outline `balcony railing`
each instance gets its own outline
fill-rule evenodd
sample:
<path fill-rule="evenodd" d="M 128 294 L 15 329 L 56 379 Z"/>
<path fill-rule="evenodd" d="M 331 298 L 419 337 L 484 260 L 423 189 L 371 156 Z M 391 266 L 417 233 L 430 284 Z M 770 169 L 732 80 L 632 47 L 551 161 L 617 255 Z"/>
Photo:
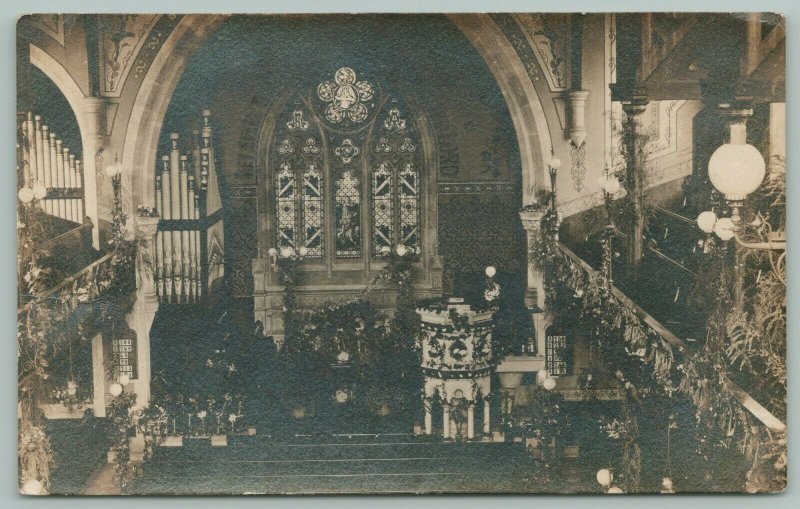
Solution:
<path fill-rule="evenodd" d="M 611 285 L 611 295 L 636 315 L 641 321 L 645 325 L 688 358 L 694 357 L 694 353 L 690 347 L 658 321 L 649 314 L 615 286 Z M 747 411 L 773 432 L 783 433 L 787 426 L 753 398 L 749 394 L 723 375 L 724 387 Z M 563 244 L 559 243 L 560 250 L 592 278 L 600 276 L 591 266 Z"/>

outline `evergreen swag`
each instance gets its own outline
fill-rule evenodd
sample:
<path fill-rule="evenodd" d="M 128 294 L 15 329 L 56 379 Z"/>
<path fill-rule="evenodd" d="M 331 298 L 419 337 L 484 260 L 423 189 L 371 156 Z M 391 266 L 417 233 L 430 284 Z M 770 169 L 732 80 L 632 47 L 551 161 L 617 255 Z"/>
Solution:
<path fill-rule="evenodd" d="M 335 360 L 341 352 L 345 352 L 360 365 L 379 364 L 399 355 L 406 357 L 413 353 L 413 345 L 419 329 L 419 318 L 415 311 L 412 282 L 412 265 L 415 260 L 413 252 L 400 257 L 392 251 L 386 258 L 387 265 L 359 295 L 347 300 L 328 304 L 316 310 L 297 310 L 295 291 L 297 278 L 298 261 L 296 257 L 278 259 L 278 271 L 280 279 L 284 286 L 284 314 L 285 350 L 289 355 L 310 354 L 318 355 L 330 361 Z M 397 291 L 395 314 L 390 318 L 373 308 L 367 299 L 374 291 Z"/>
<path fill-rule="evenodd" d="M 58 463 L 45 430 L 41 405 L 55 401 L 69 405 L 79 404 L 91 398 L 88 379 L 82 388 L 76 381 L 70 368 L 63 374 L 65 361 L 73 352 L 88 347 L 89 331 L 98 330 L 110 337 L 129 331 L 124 316 L 125 311 L 120 304 L 135 288 L 134 273 L 137 256 L 144 267 L 150 266 L 138 246 L 138 240 L 126 240 L 123 229 L 127 218 L 122 209 L 119 177 L 114 177 L 114 201 L 108 259 L 94 264 L 71 280 L 57 270 L 44 247 L 50 236 L 47 216 L 36 199 L 28 204 L 18 203 L 18 283 L 21 307 L 18 311 L 17 338 L 18 360 L 18 400 L 20 404 L 19 439 L 20 483 L 37 479 L 45 491 L 49 490 L 50 470 Z M 52 290 L 60 281 L 62 285 L 56 292 Z"/>
<path fill-rule="evenodd" d="M 759 424 L 726 388 L 732 371 L 728 355 L 746 365 L 744 352 L 759 349 L 758 341 L 773 341 L 779 347 L 762 347 L 753 360 L 785 375 L 785 365 L 775 360 L 780 354 L 778 336 L 785 341 L 785 306 L 774 302 L 775 284 L 764 284 L 756 290 L 755 307 L 750 313 L 739 311 L 728 314 L 732 276 L 722 249 L 708 259 L 708 273 L 716 283 L 708 286 L 698 281 L 697 288 L 706 288 L 705 303 L 713 309 L 708 324 L 708 339 L 703 347 L 695 351 L 676 349 L 612 292 L 610 279 L 605 269 L 599 273 L 587 270 L 564 252 L 557 240 L 552 211 L 544 216 L 539 233 L 531 240 L 529 257 L 545 275 L 547 309 L 578 315 L 601 349 L 604 357 L 618 365 L 617 377 L 624 382 L 628 399 L 638 402 L 644 413 L 662 404 L 664 398 L 687 398 L 695 409 L 696 442 L 695 452 L 707 458 L 712 447 L 728 448 L 734 442 L 740 452 L 753 459 L 752 467 L 747 474 L 746 487 L 748 491 L 773 491 L 785 486 L 785 436 L 775 436 L 760 429 Z M 638 445 L 626 441 L 624 467 L 630 492 L 637 489 Z M 747 326 L 746 316 L 762 316 L 762 321 Z M 604 266 L 610 262 L 610 251 L 606 242 L 603 256 Z M 774 316 L 776 307 L 783 310 L 783 316 Z M 766 340 L 759 333 L 759 328 L 769 333 Z M 759 278 L 770 277 L 762 273 Z"/>

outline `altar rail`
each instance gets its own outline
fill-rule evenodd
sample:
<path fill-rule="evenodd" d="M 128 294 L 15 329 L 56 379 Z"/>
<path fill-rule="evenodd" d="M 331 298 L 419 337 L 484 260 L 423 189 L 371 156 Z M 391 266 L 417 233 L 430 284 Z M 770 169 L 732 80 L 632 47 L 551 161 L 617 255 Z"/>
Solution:
<path fill-rule="evenodd" d="M 48 125 L 44 124 L 41 116 L 28 112 L 19 126 L 18 147 L 18 165 L 20 184 L 30 188 L 36 183 L 42 184 L 47 190 L 47 197 L 40 201 L 40 205 L 48 214 L 80 224 L 83 220 L 85 211 L 84 204 L 83 171 L 81 162 L 69 148 L 65 146 L 55 133 L 49 131 Z"/>
<path fill-rule="evenodd" d="M 612 285 L 611 290 L 612 295 L 625 306 L 635 313 L 644 323 L 685 356 L 691 358 L 695 356 L 694 352 L 679 338 L 640 307 L 616 287 Z M 760 404 L 745 391 L 723 375 L 725 389 L 747 410 L 764 425 L 772 431 L 781 433 L 786 431 L 786 425 Z M 600 276 L 592 267 L 563 244 L 559 243 L 560 250 L 576 263 L 590 276 L 595 277 Z"/>

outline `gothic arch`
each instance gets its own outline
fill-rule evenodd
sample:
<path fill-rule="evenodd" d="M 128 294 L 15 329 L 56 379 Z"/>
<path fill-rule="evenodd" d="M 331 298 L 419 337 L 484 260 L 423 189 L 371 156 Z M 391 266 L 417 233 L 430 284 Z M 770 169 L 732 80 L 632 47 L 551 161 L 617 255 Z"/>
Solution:
<path fill-rule="evenodd" d="M 122 164 L 127 168 L 133 168 L 133 203 L 140 203 L 149 206 L 155 205 L 155 173 L 160 135 L 165 115 L 174 92 L 187 66 L 196 52 L 228 15 L 188 15 L 183 17 L 155 57 L 137 94 L 128 123 L 124 145 L 122 151 Z"/>
<path fill-rule="evenodd" d="M 34 44 L 30 44 L 30 63 L 43 72 L 56 86 L 61 92 L 66 99 L 72 109 L 77 121 L 82 139 L 86 130 L 86 120 L 82 114 L 83 109 L 82 104 L 85 97 L 82 91 L 69 72 L 56 60 L 46 52 Z"/>
<path fill-rule="evenodd" d="M 133 195 L 135 203 L 154 205 L 154 181 L 158 142 L 163 122 L 171 97 L 192 57 L 205 41 L 227 17 L 227 15 L 186 15 L 180 22 L 156 56 L 137 95 L 128 124 L 128 131 L 122 153 L 122 164 L 134 170 Z M 533 202 L 536 190 L 547 185 L 545 159 L 552 145 L 547 119 L 538 94 L 527 76 L 526 69 L 501 30 L 488 15 L 448 15 L 450 19 L 476 47 L 494 76 L 508 106 L 519 144 L 523 176 L 523 205 Z"/>

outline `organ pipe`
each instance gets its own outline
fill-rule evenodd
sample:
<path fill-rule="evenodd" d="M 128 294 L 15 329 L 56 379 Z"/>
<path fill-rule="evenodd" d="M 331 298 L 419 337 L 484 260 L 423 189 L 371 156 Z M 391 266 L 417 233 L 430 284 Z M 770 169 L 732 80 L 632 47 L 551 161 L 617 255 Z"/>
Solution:
<path fill-rule="evenodd" d="M 28 112 L 19 127 L 24 142 L 20 145 L 20 156 L 23 161 L 24 185 L 30 187 L 38 183 L 47 188 L 47 196 L 39 203 L 46 213 L 73 222 L 82 223 L 84 209 L 81 165 L 74 152 L 59 139 L 42 120 L 41 116 Z"/>
<path fill-rule="evenodd" d="M 175 304 L 202 303 L 208 290 L 209 234 L 211 228 L 221 228 L 221 215 L 219 211 L 219 193 L 211 141 L 210 110 L 203 110 L 201 129 L 191 131 L 191 136 L 182 137 L 179 133 L 170 133 L 168 154 L 162 156 L 162 169 L 156 176 L 155 187 L 156 204 L 161 214 L 157 239 L 156 285 L 161 302 Z M 210 194 L 216 204 L 213 210 L 207 207 Z M 181 149 L 181 141 L 188 142 L 185 153 Z"/>

